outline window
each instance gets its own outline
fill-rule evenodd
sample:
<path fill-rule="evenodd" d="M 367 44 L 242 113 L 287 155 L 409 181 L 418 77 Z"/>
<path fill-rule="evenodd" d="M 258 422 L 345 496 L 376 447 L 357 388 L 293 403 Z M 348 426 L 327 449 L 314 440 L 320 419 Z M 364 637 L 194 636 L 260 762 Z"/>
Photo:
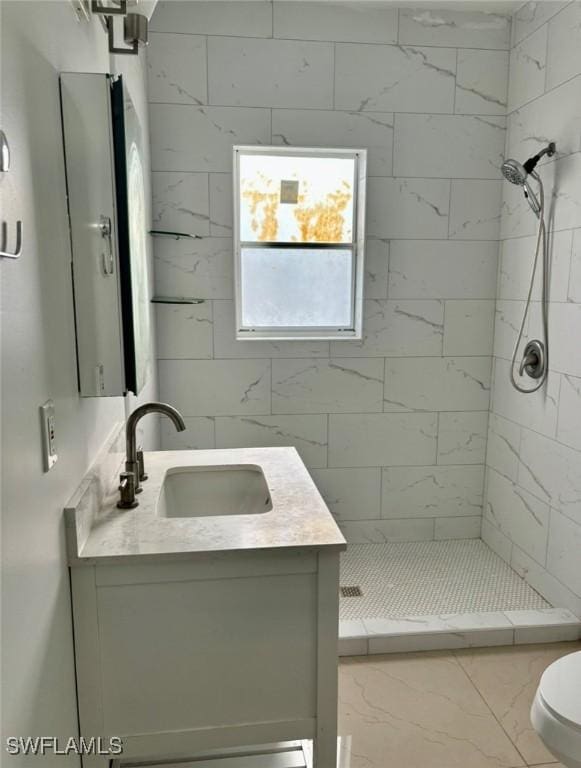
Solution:
<path fill-rule="evenodd" d="M 278 147 L 234 147 L 234 218 L 237 339 L 361 339 L 362 326 L 366 150 L 317 149 Z"/>

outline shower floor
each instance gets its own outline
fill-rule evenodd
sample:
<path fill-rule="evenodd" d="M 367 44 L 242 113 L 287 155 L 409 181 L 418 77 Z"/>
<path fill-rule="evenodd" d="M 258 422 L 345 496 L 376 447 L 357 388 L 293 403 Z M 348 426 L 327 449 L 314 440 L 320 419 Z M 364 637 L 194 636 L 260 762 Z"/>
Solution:
<path fill-rule="evenodd" d="M 347 593 L 360 592 L 360 596 L 340 596 L 339 655 L 355 655 L 556 641 L 578 639 L 581 635 L 581 621 L 568 610 L 552 606 L 480 539 L 401 543 L 350 544 L 342 557 L 340 583 Z"/>
<path fill-rule="evenodd" d="M 541 609 L 552 607 L 481 540 L 463 540 L 402 543 L 351 544 L 342 558 L 340 586 L 361 586 L 362 597 L 340 599 L 340 619 L 394 618 L 424 615 Z"/>

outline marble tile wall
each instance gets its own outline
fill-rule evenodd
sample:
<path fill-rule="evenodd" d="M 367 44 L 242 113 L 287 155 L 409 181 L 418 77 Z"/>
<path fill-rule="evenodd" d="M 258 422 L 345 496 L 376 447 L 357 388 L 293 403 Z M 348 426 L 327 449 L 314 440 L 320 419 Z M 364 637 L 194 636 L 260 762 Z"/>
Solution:
<path fill-rule="evenodd" d="M 494 367 L 487 450 L 485 503 L 482 532 L 484 540 L 553 604 L 566 607 L 581 616 L 581 348 L 581 274 L 579 267 L 581 231 L 581 2 L 528 2 L 513 17 L 507 120 L 507 155 L 524 160 L 550 139 L 557 143 L 558 156 L 540 167 L 551 208 L 550 345 L 550 373 L 547 386 L 539 394 L 518 395 L 509 382 L 510 362 L 525 306 L 534 254 L 536 221 L 517 188 L 506 184 L 503 191 L 497 303 L 495 320 Z M 525 326 L 524 341 L 540 336 L 540 281 L 534 286 L 532 310 Z"/>
<path fill-rule="evenodd" d="M 511 20 L 502 16 L 473 12 L 399 10 L 388 3 L 264 2 L 185 2 L 161 0 L 152 19 L 148 61 L 155 228 L 190 232 L 196 240 L 155 239 L 157 295 L 195 297 L 198 305 L 158 305 L 160 395 L 184 412 L 189 428 L 182 436 L 162 423 L 164 448 L 295 444 L 350 542 L 474 537 L 479 536 L 489 401 L 502 185 L 499 169 L 504 150 Z M 238 143 L 367 147 L 369 159 L 364 340 L 360 342 L 239 342 L 234 339 L 231 146 Z"/>

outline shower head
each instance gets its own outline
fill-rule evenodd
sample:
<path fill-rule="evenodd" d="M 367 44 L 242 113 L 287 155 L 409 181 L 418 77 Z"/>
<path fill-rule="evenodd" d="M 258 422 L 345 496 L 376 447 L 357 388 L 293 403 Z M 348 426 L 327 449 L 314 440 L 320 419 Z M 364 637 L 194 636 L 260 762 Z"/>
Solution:
<path fill-rule="evenodd" d="M 551 142 L 548 146 L 522 164 L 518 161 L 513 159 L 506 159 L 500 168 L 503 175 L 509 182 L 518 186 L 522 186 L 524 194 L 531 208 L 538 218 L 540 215 L 541 207 L 535 194 L 530 186 L 527 176 L 530 174 L 540 182 L 539 178 L 535 172 L 536 165 L 544 155 L 553 156 L 556 150 L 555 143 Z"/>
<path fill-rule="evenodd" d="M 504 177 L 511 183 L 519 186 L 523 186 L 528 175 L 523 165 L 515 159 L 508 159 L 501 165 L 501 170 Z"/>

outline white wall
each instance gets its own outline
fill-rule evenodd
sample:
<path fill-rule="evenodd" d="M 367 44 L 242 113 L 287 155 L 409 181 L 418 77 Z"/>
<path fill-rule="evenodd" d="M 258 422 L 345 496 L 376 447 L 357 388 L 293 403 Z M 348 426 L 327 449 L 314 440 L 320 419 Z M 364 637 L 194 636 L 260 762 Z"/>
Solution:
<path fill-rule="evenodd" d="M 581 2 L 526 3 L 515 15 L 510 63 L 507 155 L 523 161 L 551 140 L 556 140 L 558 155 L 539 166 L 549 204 L 552 235 L 550 293 L 550 372 L 547 387 L 533 395 L 517 394 L 509 383 L 510 360 L 524 309 L 534 254 L 536 220 L 518 188 L 505 184 L 502 211 L 502 245 L 499 269 L 494 352 L 494 380 L 487 457 L 487 497 L 483 525 L 483 538 L 554 604 L 567 606 L 581 615 L 581 322 Z M 527 338 L 541 338 L 539 281 L 527 329 Z"/>
<path fill-rule="evenodd" d="M 79 399 L 77 388 L 69 239 L 58 85 L 58 75 L 61 70 L 99 72 L 122 70 L 145 122 L 143 58 L 110 63 L 105 35 L 97 19 L 90 24 L 78 24 L 69 3 L 63 2 L 1 2 L 0 8 L 2 31 L 2 61 L 1 124 L 12 149 L 12 170 L 1 179 L 2 219 L 9 222 L 12 233 L 16 218 L 24 220 L 24 253 L 18 261 L 0 260 L 2 302 L 2 694 L 4 735 L 53 735 L 66 738 L 77 733 L 77 725 L 68 570 L 66 565 L 62 508 L 82 478 L 114 424 L 124 419 L 130 404 L 121 399 Z M 43 473 L 38 407 L 50 397 L 55 401 L 59 462 L 49 474 Z M 42 765 L 78 764 L 76 758 L 46 757 Z M 151 424 L 145 437 L 148 445 L 155 445 L 156 425 Z M 155 370 L 151 372 L 145 397 L 155 394 Z M 10 765 L 31 765 L 31 758 L 10 758 Z"/>
<path fill-rule="evenodd" d="M 155 239 L 157 294 L 201 298 L 202 304 L 158 306 L 160 394 L 189 417 L 185 438 L 161 427 L 164 448 L 293 444 L 298 448 L 349 540 L 406 540 L 479 536 L 489 398 L 501 186 L 499 169 L 504 146 L 510 22 L 504 17 L 474 13 L 398 10 L 386 4 L 266 2 L 160 2 L 154 14 L 148 56 L 155 227 L 199 234 L 200 240 Z M 234 342 L 232 262 L 231 146 L 238 143 L 369 147 L 367 275 L 364 343 Z"/>

